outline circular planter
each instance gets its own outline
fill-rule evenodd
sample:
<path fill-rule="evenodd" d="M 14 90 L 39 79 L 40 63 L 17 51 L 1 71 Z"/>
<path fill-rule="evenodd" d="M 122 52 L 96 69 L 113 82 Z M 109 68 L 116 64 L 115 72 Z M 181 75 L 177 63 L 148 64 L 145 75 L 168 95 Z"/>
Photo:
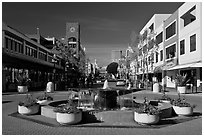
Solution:
<path fill-rule="evenodd" d="M 155 93 L 159 93 L 160 91 L 160 87 L 159 83 L 155 83 L 153 86 L 153 92 Z"/>
<path fill-rule="evenodd" d="M 159 100 L 160 102 L 165 103 L 169 103 L 170 105 L 171 101 L 169 100 Z"/>
<path fill-rule="evenodd" d="M 134 120 L 139 123 L 144 124 L 154 124 L 158 123 L 160 118 L 159 115 L 151 115 L 144 113 L 140 113 L 134 112 Z"/>
<path fill-rule="evenodd" d="M 18 113 L 25 115 L 28 115 L 35 114 L 39 112 L 39 105 L 35 105 L 28 107 L 18 105 Z"/>
<path fill-rule="evenodd" d="M 186 92 L 186 87 L 184 86 L 178 86 L 177 89 L 178 93 L 183 94 L 187 93 Z"/>
<path fill-rule="evenodd" d="M 82 119 L 82 113 L 80 110 L 80 112 L 75 114 L 73 113 L 70 114 L 66 113 L 61 113 L 57 112 L 56 114 L 56 118 L 57 122 L 58 122 L 63 125 L 70 124 L 74 124 L 79 123 Z"/>
<path fill-rule="evenodd" d="M 176 114 L 179 115 L 183 115 L 188 116 L 193 114 L 193 108 L 191 107 L 185 107 L 173 106 L 173 108 Z"/>
<path fill-rule="evenodd" d="M 21 93 L 28 92 L 28 90 L 27 86 L 18 86 L 17 89 L 18 87 L 18 92 Z"/>
<path fill-rule="evenodd" d="M 38 100 L 37 103 L 41 105 L 45 105 L 48 104 L 49 101 L 47 100 Z"/>

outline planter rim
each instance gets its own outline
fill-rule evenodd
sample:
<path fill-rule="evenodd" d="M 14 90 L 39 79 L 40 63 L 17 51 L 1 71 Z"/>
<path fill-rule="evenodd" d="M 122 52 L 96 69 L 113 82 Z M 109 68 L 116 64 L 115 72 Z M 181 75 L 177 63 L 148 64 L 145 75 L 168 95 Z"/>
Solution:
<path fill-rule="evenodd" d="M 153 114 L 143 113 L 139 113 L 135 111 L 134 110 L 135 113 L 140 114 L 144 114 L 152 116 L 159 116 L 159 114 Z"/>
<path fill-rule="evenodd" d="M 194 108 L 191 106 L 181 106 L 171 105 L 174 107 L 185 108 L 190 108 L 188 107 Z"/>

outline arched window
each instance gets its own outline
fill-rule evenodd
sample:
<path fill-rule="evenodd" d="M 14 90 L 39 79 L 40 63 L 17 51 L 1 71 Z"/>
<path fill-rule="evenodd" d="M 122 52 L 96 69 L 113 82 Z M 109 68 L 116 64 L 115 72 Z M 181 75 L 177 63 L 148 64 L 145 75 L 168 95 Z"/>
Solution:
<path fill-rule="evenodd" d="M 75 37 L 71 37 L 67 39 L 69 40 L 67 41 L 72 42 L 77 42 L 77 39 Z"/>

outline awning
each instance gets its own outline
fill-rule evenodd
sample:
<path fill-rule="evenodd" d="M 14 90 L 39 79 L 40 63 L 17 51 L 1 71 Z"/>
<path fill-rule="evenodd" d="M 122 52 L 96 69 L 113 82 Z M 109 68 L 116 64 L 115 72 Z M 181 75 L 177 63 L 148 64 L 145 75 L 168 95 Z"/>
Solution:
<path fill-rule="evenodd" d="M 198 62 L 200 63 L 195 63 L 189 67 L 193 68 L 202 67 L 202 62 Z"/>
<path fill-rule="evenodd" d="M 185 68 L 193 68 L 202 67 L 202 62 L 196 62 L 198 63 L 194 63 L 188 64 L 178 65 L 167 70 L 173 70 Z"/>

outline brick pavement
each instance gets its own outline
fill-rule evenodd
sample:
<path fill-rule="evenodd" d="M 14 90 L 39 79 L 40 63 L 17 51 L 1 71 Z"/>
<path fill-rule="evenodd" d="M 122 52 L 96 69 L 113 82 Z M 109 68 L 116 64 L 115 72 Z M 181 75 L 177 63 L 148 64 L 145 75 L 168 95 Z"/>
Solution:
<path fill-rule="evenodd" d="M 15 118 L 16 117 L 7 116 L 10 114 L 17 111 L 17 106 L 18 102 L 24 98 L 26 94 L 12 94 L 8 95 L 2 95 L 2 109 L 2 134 L 5 135 L 9 134 L 10 135 L 108 135 L 144 135 L 142 134 L 151 135 L 156 135 L 161 134 L 168 135 L 172 134 L 173 135 L 179 135 L 183 134 L 192 135 L 198 135 L 202 134 L 202 118 L 197 119 L 182 123 L 157 129 L 145 128 L 103 128 L 91 127 L 93 128 L 87 127 L 51 127 L 36 123 L 21 119 Z M 197 104 L 197 106 L 194 111 L 198 112 L 202 112 L 202 94 L 195 94 L 191 95 L 189 94 L 184 96 L 192 103 Z M 153 93 L 147 90 L 145 91 L 140 91 L 133 94 L 140 98 L 140 97 L 147 96 L 153 98 L 160 94 Z M 66 99 L 66 93 L 64 90 L 63 92 L 53 93 L 54 99 Z M 175 93 L 171 93 L 170 91 L 169 95 L 174 96 L 177 94 Z M 130 94 L 124 96 L 128 97 L 133 96 Z M 36 95 L 41 94 L 39 91 Z"/>

